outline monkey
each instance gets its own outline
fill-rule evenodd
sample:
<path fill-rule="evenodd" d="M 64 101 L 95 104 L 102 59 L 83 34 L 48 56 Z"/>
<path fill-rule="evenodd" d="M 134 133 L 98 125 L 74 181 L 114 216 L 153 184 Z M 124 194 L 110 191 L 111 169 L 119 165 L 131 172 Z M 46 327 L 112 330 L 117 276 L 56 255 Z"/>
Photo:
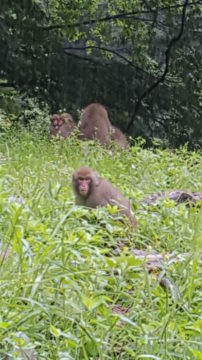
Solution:
<path fill-rule="evenodd" d="M 127 216 L 129 220 L 132 227 L 136 229 L 136 220 L 132 213 L 129 201 L 108 181 L 102 178 L 93 170 L 88 167 L 81 167 L 74 171 L 72 178 L 72 185 L 75 196 L 75 201 L 76 205 L 82 205 L 91 208 L 95 208 L 99 206 L 105 206 L 108 204 L 113 205 L 111 206 L 117 205 L 119 209 L 122 214 Z"/>
<path fill-rule="evenodd" d="M 66 138 L 73 133 L 74 129 L 75 129 L 76 125 L 73 120 L 72 116 L 68 113 L 62 113 L 60 117 L 60 118 L 63 122 L 63 123 L 60 128 L 58 132 L 59 136 Z"/>
<path fill-rule="evenodd" d="M 128 141 L 126 137 L 121 130 L 114 126 L 112 126 L 111 129 L 111 140 L 115 141 L 120 149 L 124 149 L 128 147 L 129 145 Z"/>
<path fill-rule="evenodd" d="M 98 103 L 92 103 L 86 107 L 81 113 L 81 117 L 79 126 L 80 134 L 80 139 L 87 140 L 96 140 L 102 145 L 109 145 L 110 143 L 110 136 L 111 124 L 108 115 L 107 111 L 104 106 Z"/>
<path fill-rule="evenodd" d="M 60 137 L 67 138 L 74 130 L 74 129 L 76 126 L 73 120 L 71 115 L 67 113 L 63 113 L 60 115 L 56 114 L 50 115 L 50 119 L 51 123 L 50 128 L 50 134 L 49 136 L 51 137 L 59 135 Z"/>
<path fill-rule="evenodd" d="M 65 112 L 61 114 L 60 117 L 60 118 L 63 122 L 64 123 L 73 123 L 75 125 L 72 117 L 71 114 Z"/>
<path fill-rule="evenodd" d="M 56 114 L 52 114 L 54 115 L 50 115 L 50 122 L 51 122 L 49 130 L 49 136 L 52 137 L 57 135 L 58 133 L 59 127 L 63 125 L 63 121 L 60 119 L 60 115 Z"/>
<path fill-rule="evenodd" d="M 112 126 L 110 121 L 108 115 L 107 111 L 104 106 L 98 103 L 93 103 L 88 105 L 85 109 L 81 111 L 81 117 L 79 126 L 80 132 L 80 139 L 87 140 L 96 140 L 102 145 L 110 145 L 112 141 L 115 141 L 120 149 L 126 148 L 129 144 L 125 135 L 121 131 L 121 130 L 116 127 Z"/>

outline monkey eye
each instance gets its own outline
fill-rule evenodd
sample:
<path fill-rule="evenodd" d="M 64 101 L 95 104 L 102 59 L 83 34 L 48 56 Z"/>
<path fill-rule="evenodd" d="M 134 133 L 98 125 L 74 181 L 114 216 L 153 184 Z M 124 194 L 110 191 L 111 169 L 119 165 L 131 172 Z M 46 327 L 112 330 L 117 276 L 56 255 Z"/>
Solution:
<path fill-rule="evenodd" d="M 89 178 L 85 178 L 79 177 L 78 180 L 81 181 L 85 181 L 90 182 L 92 180 Z"/>

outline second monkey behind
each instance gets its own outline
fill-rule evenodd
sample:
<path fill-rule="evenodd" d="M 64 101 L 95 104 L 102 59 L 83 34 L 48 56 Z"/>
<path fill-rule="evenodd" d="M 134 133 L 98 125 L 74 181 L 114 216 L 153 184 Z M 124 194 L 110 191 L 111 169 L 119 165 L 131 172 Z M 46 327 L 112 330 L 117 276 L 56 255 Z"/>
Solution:
<path fill-rule="evenodd" d="M 121 130 L 116 127 L 112 126 L 108 116 L 108 113 L 104 106 L 98 103 L 92 103 L 85 108 L 82 112 L 79 127 L 80 133 L 79 137 L 83 140 L 96 140 L 102 145 L 109 146 L 113 141 L 117 144 L 120 149 L 126 148 L 129 144 L 126 137 Z"/>

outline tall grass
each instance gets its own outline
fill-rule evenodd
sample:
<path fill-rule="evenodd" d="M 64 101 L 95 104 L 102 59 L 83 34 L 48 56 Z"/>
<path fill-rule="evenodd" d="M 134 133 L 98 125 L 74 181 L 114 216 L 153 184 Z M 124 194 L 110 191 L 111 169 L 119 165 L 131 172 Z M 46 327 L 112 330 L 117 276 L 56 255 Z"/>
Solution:
<path fill-rule="evenodd" d="M 124 152 L 106 150 L 92 143 L 80 142 L 73 138 L 65 141 L 49 141 L 45 138 L 39 139 L 28 133 L 22 132 L 16 134 L 2 135 L 0 141 L 0 218 L 1 252 L 9 245 L 9 256 L 1 261 L 0 274 L 0 358 L 4 358 L 6 352 L 11 359 L 18 358 L 20 348 L 27 347 L 34 348 L 38 359 L 187 359 L 202 359 L 202 268 L 199 254 L 202 250 L 202 211 L 200 206 L 187 207 L 185 203 L 178 206 L 167 198 L 149 206 L 143 206 L 140 201 L 150 193 L 172 189 L 184 189 L 202 192 L 202 153 L 188 152 L 185 147 L 176 151 L 156 149 L 144 150 L 140 141 Z M 90 210 L 75 206 L 71 186 L 71 175 L 74 169 L 84 164 L 96 169 L 100 175 L 110 180 L 132 201 L 138 224 L 137 232 L 132 231 L 127 223 L 118 222 L 119 216 L 113 208 Z M 150 249 L 160 252 L 165 258 L 160 271 L 155 274 L 149 274 L 142 261 L 134 258 L 130 251 L 131 248 Z M 187 253 L 186 257 L 170 264 L 165 260 L 167 252 Z M 159 286 L 159 279 L 164 275 L 172 282 L 172 289 L 165 290 Z M 31 339 L 28 345 L 16 335 L 20 330 Z"/>

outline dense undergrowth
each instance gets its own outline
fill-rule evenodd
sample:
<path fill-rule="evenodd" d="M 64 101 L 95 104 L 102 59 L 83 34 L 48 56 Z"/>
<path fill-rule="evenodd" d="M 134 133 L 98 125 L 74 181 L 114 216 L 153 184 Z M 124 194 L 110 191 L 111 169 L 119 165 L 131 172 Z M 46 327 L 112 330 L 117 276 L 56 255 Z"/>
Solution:
<path fill-rule="evenodd" d="M 35 138 L 27 132 L 7 135 L 2 133 L 0 140 L 0 226 L 2 254 L 8 243 L 10 247 L 9 256 L 1 262 L 0 275 L 0 358 L 5 358 L 5 353 L 15 359 L 19 357 L 18 348 L 28 346 L 15 335 L 20 331 L 27 335 L 30 340 L 28 347 L 35 348 L 38 359 L 179 359 L 202 359 L 202 268 L 199 254 L 202 249 L 202 210 L 200 206 L 189 207 L 184 204 L 177 205 L 167 198 L 149 206 L 144 206 L 140 203 L 148 194 L 171 189 L 184 189 L 202 192 L 202 154 L 195 152 L 190 153 L 184 148 L 175 151 L 158 149 L 144 150 L 140 141 L 124 152 L 106 150 L 91 143 L 80 142 L 73 138 L 66 141 L 48 141 L 48 138 Z M 138 232 L 132 231 L 126 222 L 118 222 L 119 216 L 114 208 L 90 210 L 75 206 L 71 186 L 71 175 L 74 169 L 84 164 L 96 169 L 102 177 L 107 178 L 119 188 L 125 196 L 131 198 L 138 223 Z M 134 258 L 130 251 L 131 248 L 155 250 L 164 255 L 165 261 L 162 265 L 162 270 L 154 274 L 148 274 L 143 262 Z M 188 254 L 183 259 L 168 265 L 166 261 L 167 253 Z M 172 282 L 172 290 L 165 291 L 159 284 L 159 279 L 165 276 Z"/>

